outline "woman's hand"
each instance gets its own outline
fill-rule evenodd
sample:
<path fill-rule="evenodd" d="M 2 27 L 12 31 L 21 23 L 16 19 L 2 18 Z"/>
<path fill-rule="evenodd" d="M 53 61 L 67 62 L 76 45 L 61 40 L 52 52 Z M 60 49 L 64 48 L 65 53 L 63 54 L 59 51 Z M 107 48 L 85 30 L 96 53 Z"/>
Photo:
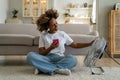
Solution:
<path fill-rule="evenodd" d="M 59 43 L 57 43 L 53 42 L 50 47 L 53 49 L 59 46 Z"/>
<path fill-rule="evenodd" d="M 53 49 L 59 46 L 59 43 L 55 43 L 53 42 L 50 46 L 49 48 L 45 49 L 45 47 L 41 48 L 39 48 L 39 53 L 42 55 L 46 55 Z"/>

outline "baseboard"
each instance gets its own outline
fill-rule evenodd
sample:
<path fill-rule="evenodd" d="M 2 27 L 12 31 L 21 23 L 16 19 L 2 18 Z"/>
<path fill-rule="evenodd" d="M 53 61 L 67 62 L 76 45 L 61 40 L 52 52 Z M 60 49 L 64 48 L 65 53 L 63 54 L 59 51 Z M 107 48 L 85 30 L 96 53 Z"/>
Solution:
<path fill-rule="evenodd" d="M 114 54 L 114 56 L 113 54 L 114 58 L 120 58 L 120 54 Z"/>

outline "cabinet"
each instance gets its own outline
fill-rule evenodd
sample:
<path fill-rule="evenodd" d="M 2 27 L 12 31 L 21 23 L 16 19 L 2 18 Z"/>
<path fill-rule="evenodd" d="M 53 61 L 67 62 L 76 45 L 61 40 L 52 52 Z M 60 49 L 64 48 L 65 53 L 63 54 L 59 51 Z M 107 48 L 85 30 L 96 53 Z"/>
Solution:
<path fill-rule="evenodd" d="M 108 38 L 109 42 L 108 40 L 109 45 L 109 49 L 108 49 L 111 56 L 114 57 L 116 55 L 120 55 L 120 10 L 111 10 L 111 12 L 109 14 L 109 38 L 108 36 L 109 40 Z"/>
<path fill-rule="evenodd" d="M 39 17 L 40 15 L 41 14 L 45 12 L 47 8 L 47 0 L 23 0 L 23 17 Z"/>
<path fill-rule="evenodd" d="M 64 18 L 66 19 L 64 20 L 69 19 L 69 21 L 74 23 L 75 22 L 83 24 L 90 24 L 90 21 L 92 13 L 92 8 L 91 8 L 85 7 L 87 8 L 66 8 L 66 9 L 70 15 L 71 16 Z"/>

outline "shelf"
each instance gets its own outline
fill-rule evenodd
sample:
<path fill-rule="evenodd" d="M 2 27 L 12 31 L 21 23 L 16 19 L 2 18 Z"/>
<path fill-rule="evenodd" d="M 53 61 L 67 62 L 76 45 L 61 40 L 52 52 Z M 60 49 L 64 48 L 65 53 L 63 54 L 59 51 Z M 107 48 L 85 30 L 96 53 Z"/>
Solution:
<path fill-rule="evenodd" d="M 86 20 L 90 20 L 90 17 L 67 17 L 65 18 L 75 19 L 79 19 Z"/>
<path fill-rule="evenodd" d="M 86 24 L 90 24 L 90 17 L 66 17 L 65 19 L 65 23 L 75 23 Z"/>
<path fill-rule="evenodd" d="M 40 17 L 38 16 L 42 14 L 46 11 L 47 7 L 47 0 L 23 0 L 23 17 Z"/>
<path fill-rule="evenodd" d="M 65 8 L 66 12 L 67 13 L 71 16 L 67 17 L 65 17 L 65 23 L 72 22 L 76 22 L 81 23 L 85 24 L 83 23 L 90 24 L 90 21 L 92 13 L 92 7 L 77 7 L 79 8 L 75 7 L 67 7 Z"/>
<path fill-rule="evenodd" d="M 68 10 L 76 10 L 80 9 L 85 10 L 92 10 L 92 8 L 65 8 Z"/>

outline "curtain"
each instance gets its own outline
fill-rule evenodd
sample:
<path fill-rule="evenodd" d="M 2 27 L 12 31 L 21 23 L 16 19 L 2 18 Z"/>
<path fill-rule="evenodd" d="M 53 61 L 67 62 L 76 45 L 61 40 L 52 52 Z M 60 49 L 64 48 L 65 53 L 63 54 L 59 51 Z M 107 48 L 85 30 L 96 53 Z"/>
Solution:
<path fill-rule="evenodd" d="M 93 4 L 92 13 L 92 23 L 96 23 L 96 0 L 93 0 Z"/>

